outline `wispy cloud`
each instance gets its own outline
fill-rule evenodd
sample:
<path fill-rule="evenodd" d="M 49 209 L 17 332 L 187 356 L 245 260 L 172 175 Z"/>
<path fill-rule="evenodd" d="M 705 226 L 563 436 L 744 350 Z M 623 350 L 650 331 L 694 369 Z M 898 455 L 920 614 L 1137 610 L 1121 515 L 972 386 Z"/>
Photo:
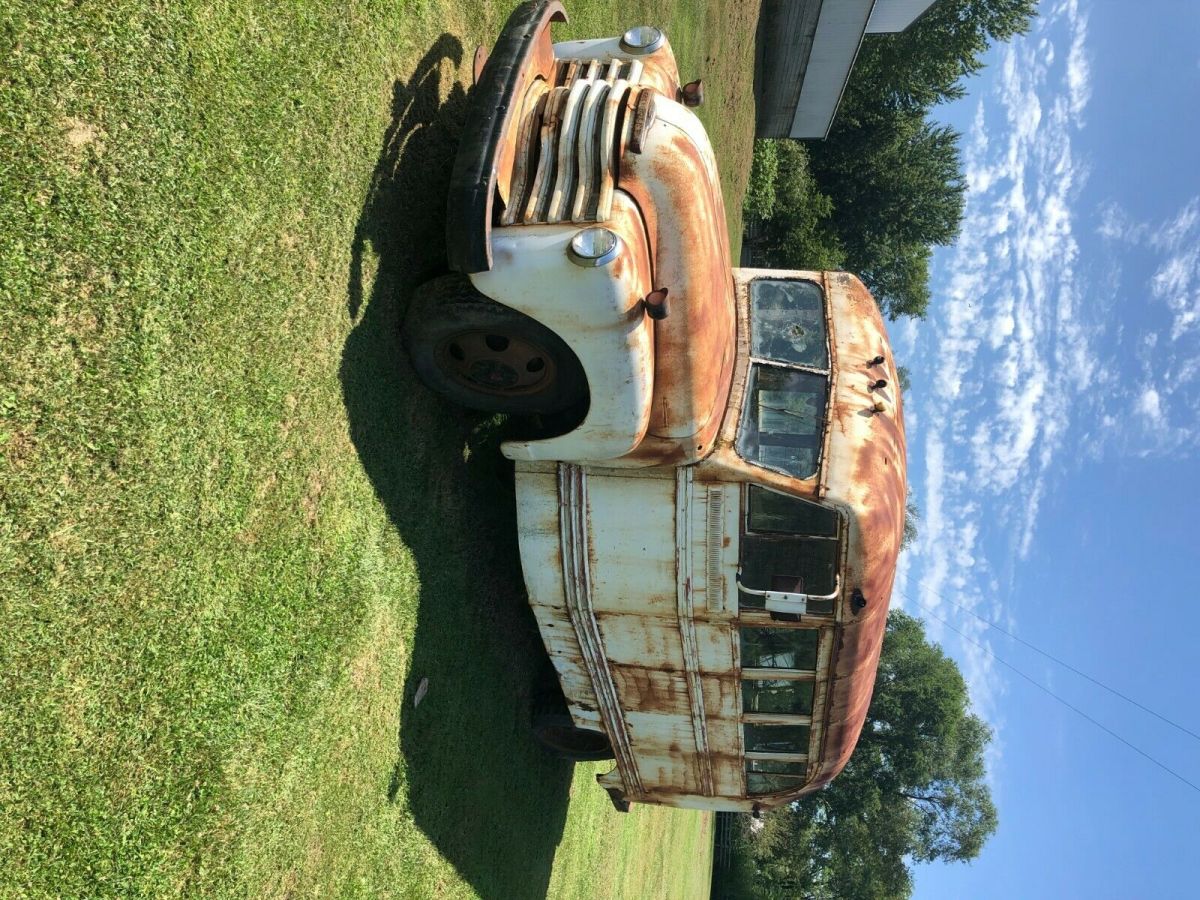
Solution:
<path fill-rule="evenodd" d="M 1091 94 L 1086 41 L 1087 21 L 1077 2 L 1066 0 L 1037 19 L 1033 32 L 1002 49 L 991 95 L 978 103 L 963 150 L 969 189 L 960 242 L 935 258 L 936 311 L 918 339 L 931 360 L 930 389 L 909 404 L 921 414 L 924 459 L 921 538 L 904 572 L 904 590 L 987 648 L 986 625 L 952 610 L 950 600 L 993 620 L 1006 618 L 996 599 L 1003 579 L 982 549 L 986 533 L 999 529 L 1013 535 L 1013 553 L 1028 553 L 1046 486 L 1069 429 L 1074 399 L 1088 388 L 1071 371 L 1089 358 L 1089 327 L 1081 320 L 1081 295 L 1076 272 L 1079 253 L 1073 204 L 1088 173 L 1073 146 Z M 963 641 L 960 655 L 976 706 L 995 725 L 1000 719 L 998 701 L 1005 688 L 987 651 Z M 933 636 L 956 642 L 936 621 L 930 621 Z"/>
<path fill-rule="evenodd" d="M 1124 302 L 1149 306 L 1131 329 L 1114 334 L 1115 341 L 1141 368 L 1137 388 L 1112 386 L 1107 410 L 1110 438 L 1138 454 L 1170 454 L 1193 449 L 1200 444 L 1200 430 L 1195 412 L 1200 403 L 1200 197 L 1193 197 L 1162 222 L 1134 221 L 1115 201 L 1102 204 L 1097 232 L 1113 249 L 1145 253 L 1149 261 L 1147 279 L 1141 284 L 1134 282 Z"/>

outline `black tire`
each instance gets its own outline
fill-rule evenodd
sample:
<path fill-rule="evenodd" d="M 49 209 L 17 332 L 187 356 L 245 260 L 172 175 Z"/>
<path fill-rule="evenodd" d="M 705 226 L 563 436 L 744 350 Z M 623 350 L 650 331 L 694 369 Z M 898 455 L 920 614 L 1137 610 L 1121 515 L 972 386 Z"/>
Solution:
<path fill-rule="evenodd" d="M 532 724 L 535 737 L 544 750 L 558 758 L 575 762 L 613 760 L 614 755 L 610 742 L 603 732 L 577 727 L 568 713 L 543 713 L 534 715 Z"/>
<path fill-rule="evenodd" d="M 465 407 L 492 413 L 529 414 L 553 414 L 578 404 L 587 397 L 586 378 L 578 359 L 563 340 L 540 323 L 479 293 L 464 275 L 450 274 L 425 283 L 415 291 L 404 322 L 403 339 L 416 373 L 429 387 Z"/>
<path fill-rule="evenodd" d="M 545 751 L 558 758 L 575 762 L 613 760 L 615 755 L 605 733 L 576 726 L 569 712 L 567 703 L 553 668 L 548 661 L 535 690 L 531 719 L 532 730 L 536 739 Z"/>

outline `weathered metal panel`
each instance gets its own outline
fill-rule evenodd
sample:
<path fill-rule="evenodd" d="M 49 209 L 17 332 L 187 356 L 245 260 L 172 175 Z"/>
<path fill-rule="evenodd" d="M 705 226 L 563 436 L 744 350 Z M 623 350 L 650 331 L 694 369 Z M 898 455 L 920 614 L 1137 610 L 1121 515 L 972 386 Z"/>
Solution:
<path fill-rule="evenodd" d="M 653 666 L 613 665 L 612 672 L 623 707 L 628 710 L 661 711 L 667 712 L 685 710 L 689 708 L 687 679 L 682 673 L 664 670 Z"/>
<path fill-rule="evenodd" d="M 572 225 L 509 226 L 492 230 L 492 270 L 472 275 L 473 284 L 485 295 L 532 317 L 567 339 L 587 375 L 592 400 L 583 423 L 567 434 L 545 440 L 505 442 L 501 450 L 511 459 L 585 461 L 621 457 L 639 444 L 648 429 L 654 384 L 653 323 L 643 314 L 642 299 L 651 289 L 651 268 L 641 216 L 629 198 L 619 193 L 614 199 L 613 215 L 607 226 L 622 238 L 624 251 L 606 267 L 581 267 L 571 262 L 566 249 L 580 227 Z"/>
<path fill-rule="evenodd" d="M 822 759 L 811 790 L 829 781 L 841 770 L 855 747 L 871 698 L 903 530 L 906 495 L 906 450 L 901 399 L 890 342 L 876 303 L 859 279 L 841 272 L 825 279 L 841 359 L 833 396 L 826 479 L 829 495 L 853 510 L 847 542 L 849 547 L 846 585 L 860 590 L 867 605 L 860 613 L 843 606 L 843 627 L 832 654 Z M 870 387 L 882 377 L 889 383 L 883 390 Z M 872 361 L 880 355 L 885 360 L 878 366 Z"/>
<path fill-rule="evenodd" d="M 735 665 L 736 640 L 737 636 L 736 630 L 727 623 L 697 623 L 696 628 L 699 670 L 706 674 L 736 674 Z"/>
<path fill-rule="evenodd" d="M 741 698 L 735 698 L 732 713 L 723 718 L 711 718 L 709 726 L 710 741 L 715 750 L 712 760 L 712 766 L 715 794 L 727 796 L 741 796 L 744 790 L 744 760 L 741 754 L 742 743 L 741 726 L 735 715 Z M 727 679 L 722 682 L 722 691 L 735 692 L 739 687 L 735 680 Z"/>
<path fill-rule="evenodd" d="M 669 618 L 631 615 L 620 613 L 605 613 L 596 615 L 609 650 L 609 659 L 613 664 L 642 665 L 650 661 L 665 669 L 683 672 L 684 662 L 677 621 L 674 616 Z"/>
<path fill-rule="evenodd" d="M 655 287 L 668 289 L 669 316 L 657 324 L 654 349 L 658 366 L 649 436 L 661 442 L 644 447 L 645 453 L 674 453 L 676 458 L 662 461 L 675 464 L 701 458 L 709 449 L 724 412 L 733 360 L 735 319 L 728 240 L 720 181 L 711 146 L 697 117 L 682 105 L 661 97 L 655 100 L 655 118 L 642 138 L 642 153 L 626 152 L 621 159 L 620 188 L 633 196 L 641 209 L 655 211 L 645 217 L 655 261 Z"/>
<path fill-rule="evenodd" d="M 701 684 L 699 651 L 696 630 L 693 582 L 694 541 L 693 536 L 694 517 L 692 509 L 694 502 L 693 468 L 683 467 L 676 470 L 675 519 L 675 542 L 677 605 L 680 639 L 683 652 L 694 740 L 695 758 L 702 793 L 713 794 L 713 782 L 704 703 Z"/>
<path fill-rule="evenodd" d="M 520 537 L 521 561 L 531 608 L 572 714 L 579 725 L 594 727 L 599 725 L 598 705 L 591 678 L 582 665 L 582 652 L 565 607 L 562 565 L 557 478 L 553 473 L 522 471 L 516 477 L 517 520 Z"/>
<path fill-rule="evenodd" d="M 702 675 L 702 682 L 706 716 L 709 722 L 709 731 L 710 743 L 714 753 L 731 750 L 728 741 L 718 741 L 715 730 L 718 726 L 716 721 L 724 719 L 735 721 L 740 707 L 740 682 L 736 673 L 724 673 L 715 675 L 706 674 Z"/>
<path fill-rule="evenodd" d="M 676 609 L 676 573 L 674 540 L 675 487 L 673 477 L 633 480 L 628 478 L 599 476 L 593 472 L 589 476 L 589 553 L 591 558 L 592 604 L 597 613 L 627 612 L 642 615 L 674 616 Z M 612 652 L 615 636 L 605 636 Z"/>
<path fill-rule="evenodd" d="M 694 753 L 692 723 L 690 714 L 685 710 L 673 713 L 654 710 L 633 710 L 626 710 L 626 720 L 631 738 L 646 752 L 657 750 L 684 753 Z"/>
<path fill-rule="evenodd" d="M 697 481 L 693 489 L 696 499 L 693 505 L 692 558 L 692 585 L 697 609 L 708 619 L 729 620 L 737 615 L 737 598 L 736 575 L 738 563 L 737 537 L 739 532 L 741 488 L 736 484 Z"/>
<path fill-rule="evenodd" d="M 591 604 L 591 578 L 589 562 L 589 526 L 587 476 L 579 466 L 559 464 L 557 481 L 565 605 L 581 650 L 580 660 L 590 677 L 601 717 L 618 765 L 629 798 L 639 797 L 643 791 L 638 764 L 632 749 L 616 686 L 613 681 L 604 640 Z"/>

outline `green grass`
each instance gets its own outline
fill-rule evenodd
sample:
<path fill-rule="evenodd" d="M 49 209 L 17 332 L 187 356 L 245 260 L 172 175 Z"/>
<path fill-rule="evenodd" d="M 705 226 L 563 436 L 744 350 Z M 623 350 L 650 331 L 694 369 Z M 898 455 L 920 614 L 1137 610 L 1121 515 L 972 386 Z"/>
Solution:
<path fill-rule="evenodd" d="M 442 206 L 474 45 L 491 43 L 512 3 L 432 2 L 287 3 L 38 3 L 0 6 L 0 755 L 0 896 L 544 896 L 602 895 L 619 878 L 631 897 L 704 894 L 706 817 L 649 808 L 621 818 L 590 780 L 595 767 L 571 768 L 542 756 L 526 735 L 529 694 L 541 654 L 517 568 L 511 493 L 498 469 L 496 426 L 452 409 L 416 384 L 396 340 L 409 289 L 443 264 Z M 614 4 L 574 3 L 564 37 L 610 34 L 639 19 L 667 26 L 685 74 L 706 77 L 706 118 L 721 160 L 734 235 L 751 148 L 753 9 L 729 0 L 701 9 L 687 1 Z M 425 677 L 429 694 L 414 709 L 413 690 Z"/>
<path fill-rule="evenodd" d="M 606 795 L 595 790 L 595 775 L 610 768 L 610 764 L 578 764 L 571 787 L 572 798 L 561 844 L 555 858 L 547 896 L 575 900 L 599 897 L 647 897 L 708 898 L 711 880 L 713 856 L 713 816 L 690 811 L 633 806 L 629 815 L 615 815 Z"/>

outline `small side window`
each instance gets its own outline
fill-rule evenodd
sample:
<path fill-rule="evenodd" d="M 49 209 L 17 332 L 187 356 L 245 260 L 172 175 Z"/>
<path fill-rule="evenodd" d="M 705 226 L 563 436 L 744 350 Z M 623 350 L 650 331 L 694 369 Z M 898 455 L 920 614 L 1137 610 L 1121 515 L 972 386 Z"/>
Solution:
<path fill-rule="evenodd" d="M 812 715 L 815 682 L 811 681 L 777 680 L 746 680 L 742 682 L 743 704 L 743 713 L 757 713 L 799 715 Z"/>
<path fill-rule="evenodd" d="M 804 628 L 742 627 L 740 631 L 742 668 L 780 668 L 804 670 L 815 670 L 820 632 L 816 629 Z"/>
<path fill-rule="evenodd" d="M 743 724 L 746 753 L 808 754 L 810 728 L 806 725 L 747 724 Z"/>
<path fill-rule="evenodd" d="M 754 590 L 770 590 L 809 594 L 808 611 L 814 615 L 833 615 L 835 603 L 834 599 L 814 599 L 835 592 L 840 561 L 839 519 L 835 510 L 769 490 L 757 485 L 749 485 L 747 493 L 746 531 L 741 540 L 739 580 L 744 587 Z M 747 608 L 764 608 L 762 596 L 741 592 L 738 605 Z"/>
<path fill-rule="evenodd" d="M 763 794 L 796 789 L 802 786 L 805 780 L 807 767 L 805 763 L 758 759 L 746 761 L 747 793 L 752 794 Z"/>
<path fill-rule="evenodd" d="M 748 492 L 749 510 L 747 528 L 751 532 L 833 537 L 837 535 L 838 518 L 835 510 L 807 501 L 762 488 L 757 485 L 750 485 Z"/>

